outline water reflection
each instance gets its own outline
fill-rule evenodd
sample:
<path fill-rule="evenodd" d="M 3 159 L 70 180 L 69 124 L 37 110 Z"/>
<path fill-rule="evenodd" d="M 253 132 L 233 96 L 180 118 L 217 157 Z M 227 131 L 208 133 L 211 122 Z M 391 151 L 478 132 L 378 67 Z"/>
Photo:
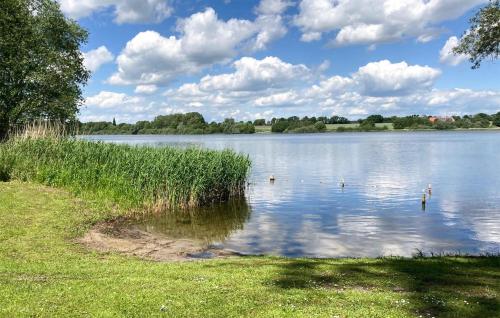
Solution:
<path fill-rule="evenodd" d="M 228 238 L 235 231 L 243 229 L 245 222 L 250 218 L 251 210 L 245 199 L 239 199 L 223 204 L 216 204 L 206 207 L 193 210 L 186 210 L 172 211 L 167 214 L 158 214 L 145 216 L 134 221 L 134 226 L 146 231 L 164 234 L 174 239 L 179 239 L 184 238 L 198 240 L 207 243 L 221 242 Z"/>
<path fill-rule="evenodd" d="M 100 140 L 135 144 L 166 145 L 196 145 L 216 149 L 232 148 L 236 151 L 249 154 L 253 164 L 245 205 L 226 208 L 219 205 L 195 217 L 175 216 L 151 220 L 143 224 L 151 230 L 163 229 L 175 237 L 188 237 L 220 242 L 226 247 L 242 253 L 316 257 L 397 255 L 410 256 L 418 250 L 438 252 L 500 253 L 500 148 L 500 132 L 434 132 L 346 134 L 224 136 L 99 136 Z M 425 210 L 422 209 L 422 195 L 431 183 L 433 195 L 427 195 Z M 269 182 L 270 175 L 275 176 L 275 182 Z"/>

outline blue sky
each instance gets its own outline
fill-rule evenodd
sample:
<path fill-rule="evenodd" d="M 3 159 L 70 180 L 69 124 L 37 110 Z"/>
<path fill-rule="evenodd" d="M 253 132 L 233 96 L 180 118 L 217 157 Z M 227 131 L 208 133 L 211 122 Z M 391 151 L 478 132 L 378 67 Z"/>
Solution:
<path fill-rule="evenodd" d="M 487 1 L 477 0 L 238 0 L 58 0 L 65 15 L 75 19 L 90 32 L 89 41 L 82 49 L 87 67 L 94 72 L 84 91 L 86 100 L 80 116 L 82 121 L 111 121 L 114 116 L 119 123 L 153 119 L 157 115 L 193 111 L 201 112 L 207 120 L 220 120 L 227 117 L 243 120 L 298 115 L 342 115 L 353 119 L 376 113 L 387 115 L 426 114 L 459 114 L 500 111 L 500 64 L 494 61 L 486 61 L 479 70 L 471 70 L 466 56 L 455 56 L 449 52 L 467 27 L 469 18 Z"/>

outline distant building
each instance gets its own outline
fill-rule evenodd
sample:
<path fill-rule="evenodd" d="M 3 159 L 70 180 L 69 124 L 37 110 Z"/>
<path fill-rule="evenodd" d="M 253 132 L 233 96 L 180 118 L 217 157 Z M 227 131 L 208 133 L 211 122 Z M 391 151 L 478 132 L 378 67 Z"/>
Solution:
<path fill-rule="evenodd" d="M 429 116 L 431 117 L 428 117 L 429 122 L 432 124 L 436 123 L 438 121 L 438 117 L 434 116 Z"/>
<path fill-rule="evenodd" d="M 453 117 L 449 116 L 429 116 L 428 119 L 431 124 L 433 124 L 437 122 L 438 121 L 451 122 L 455 122 L 455 119 Z"/>

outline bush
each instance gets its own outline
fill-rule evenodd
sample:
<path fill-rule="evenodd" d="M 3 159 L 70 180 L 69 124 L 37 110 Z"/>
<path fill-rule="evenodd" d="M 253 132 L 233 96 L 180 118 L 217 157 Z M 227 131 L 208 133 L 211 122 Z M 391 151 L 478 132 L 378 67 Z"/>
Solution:
<path fill-rule="evenodd" d="M 320 121 L 319 121 L 314 124 L 314 127 L 317 131 L 322 132 L 326 131 L 326 126 L 324 122 Z"/>

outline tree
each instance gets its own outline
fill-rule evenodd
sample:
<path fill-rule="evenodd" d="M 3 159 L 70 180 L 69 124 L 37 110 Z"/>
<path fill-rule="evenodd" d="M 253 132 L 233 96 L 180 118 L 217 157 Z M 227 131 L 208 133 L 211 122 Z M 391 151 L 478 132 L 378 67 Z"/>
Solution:
<path fill-rule="evenodd" d="M 480 67 L 482 61 L 486 58 L 497 59 L 500 53 L 500 0 L 491 1 L 488 5 L 479 10 L 474 17 L 470 18 L 470 29 L 465 32 L 459 44 L 452 50 L 456 54 L 465 54 L 469 56 L 469 59 L 472 64 L 472 69 L 476 69 Z"/>
<path fill-rule="evenodd" d="M 493 118 L 493 125 L 494 125 L 498 127 L 500 127 L 500 112 L 496 112 L 498 113 L 494 115 Z"/>
<path fill-rule="evenodd" d="M 88 33 L 75 22 L 66 18 L 60 10 L 58 2 L 51 0 L 1 0 L 0 6 L 0 139 L 4 139 L 11 127 L 37 119 L 45 119 L 66 122 L 74 120 L 83 101 L 82 96 L 81 86 L 86 84 L 90 74 L 83 65 L 83 57 L 80 51 L 80 45 L 86 41 Z"/>
<path fill-rule="evenodd" d="M 112 125 L 115 126 L 116 126 L 116 122 L 115 118 L 113 118 Z"/>
<path fill-rule="evenodd" d="M 254 120 L 253 124 L 256 126 L 262 126 L 266 125 L 266 120 L 264 119 L 258 119 Z"/>
<path fill-rule="evenodd" d="M 371 115 L 366 118 L 366 121 L 368 121 L 375 124 L 376 123 L 383 123 L 384 121 L 384 117 L 381 115 Z"/>

